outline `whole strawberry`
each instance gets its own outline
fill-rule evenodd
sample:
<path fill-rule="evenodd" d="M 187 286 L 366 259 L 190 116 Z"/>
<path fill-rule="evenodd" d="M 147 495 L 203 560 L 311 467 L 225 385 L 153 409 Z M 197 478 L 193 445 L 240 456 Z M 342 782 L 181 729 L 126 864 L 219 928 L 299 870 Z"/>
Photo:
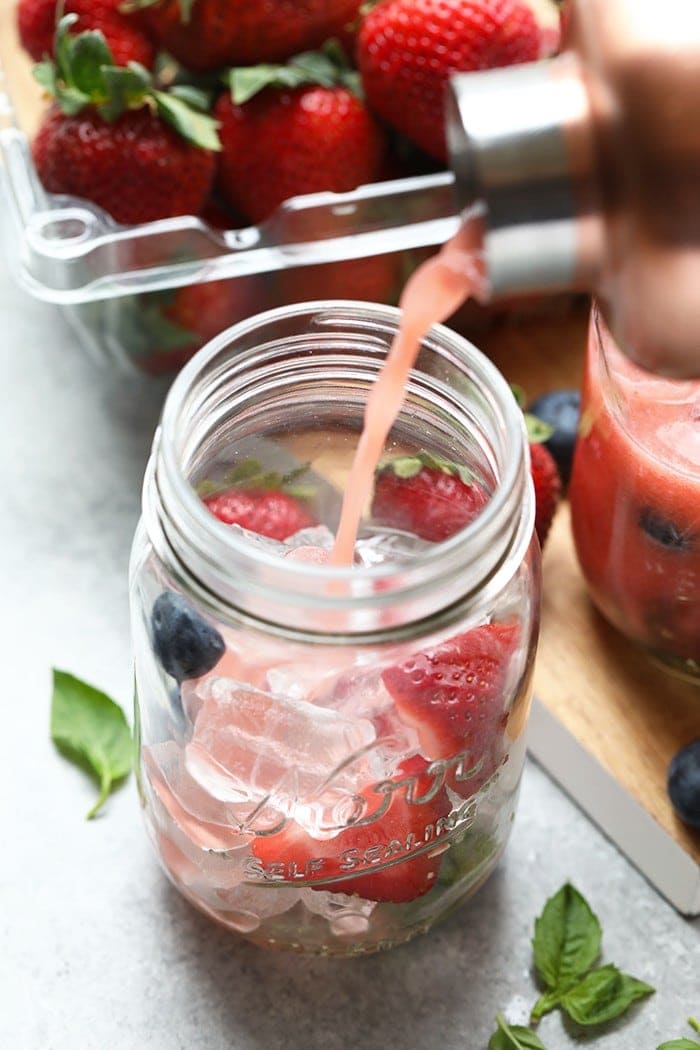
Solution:
<path fill-rule="evenodd" d="M 302 50 L 319 46 L 354 20 L 361 5 L 361 0 L 131 0 L 131 7 L 143 9 L 143 16 L 150 31 L 163 48 L 188 69 L 199 72 L 229 65 L 251 65 L 262 62 L 279 62 Z"/>
<path fill-rule="evenodd" d="M 476 518 L 488 501 L 488 492 L 471 476 L 470 471 L 426 453 L 395 459 L 377 473 L 371 512 L 374 523 L 408 531 L 430 542 L 440 542 L 449 538 Z"/>
<path fill-rule="evenodd" d="M 540 30 L 528 0 L 382 0 L 365 17 L 358 36 L 357 59 L 368 104 L 382 117 L 432 156 L 445 160 L 444 96 L 447 79 L 455 72 L 487 69 L 536 60 L 543 48 Z"/>
<path fill-rule="evenodd" d="M 255 459 L 243 459 L 226 475 L 222 483 L 203 482 L 198 489 L 203 502 L 212 514 L 225 524 L 236 525 L 262 536 L 282 541 L 303 529 L 318 524 L 317 520 L 307 508 L 304 502 L 314 495 L 313 490 L 297 483 L 298 476 L 304 470 L 295 471 L 291 475 L 281 476 L 276 472 L 265 472 Z"/>
<path fill-rule="evenodd" d="M 546 447 L 540 443 L 530 443 L 531 473 L 534 485 L 536 509 L 535 528 L 541 547 L 543 547 L 551 526 L 552 522 L 561 494 L 561 481 L 555 461 Z"/>
<path fill-rule="evenodd" d="M 321 191 L 343 192 L 380 177 L 385 153 L 385 136 L 351 86 L 350 74 L 322 54 L 300 55 L 287 66 L 234 70 L 231 77 L 232 93 L 220 96 L 213 113 L 220 123 L 222 149 L 218 173 L 218 188 L 228 203 L 256 223 L 268 217 L 282 201 L 292 196 Z"/>
<path fill-rule="evenodd" d="M 202 112 L 190 108 L 183 99 L 154 89 L 146 71 L 136 67 L 125 69 L 115 66 L 103 35 L 93 30 L 72 38 L 69 31 L 77 16 L 68 14 L 60 22 L 56 47 L 57 63 L 43 62 L 34 69 L 37 79 L 57 99 L 41 124 L 32 148 L 39 179 L 49 192 L 84 197 L 106 210 L 118 223 L 133 224 L 199 211 L 207 197 L 214 177 L 214 151 L 219 147 L 214 122 Z"/>
<path fill-rule="evenodd" d="M 61 7 L 65 14 L 78 15 L 74 31 L 95 30 L 101 31 L 110 50 L 114 64 L 124 66 L 133 60 L 148 68 L 152 68 L 155 56 L 155 50 L 153 44 L 134 19 L 121 10 L 122 0 L 67 0 L 61 5 L 55 0 L 20 0 L 17 10 L 18 31 L 22 45 L 36 62 L 54 54 L 53 46 L 57 19 L 57 12 Z"/>

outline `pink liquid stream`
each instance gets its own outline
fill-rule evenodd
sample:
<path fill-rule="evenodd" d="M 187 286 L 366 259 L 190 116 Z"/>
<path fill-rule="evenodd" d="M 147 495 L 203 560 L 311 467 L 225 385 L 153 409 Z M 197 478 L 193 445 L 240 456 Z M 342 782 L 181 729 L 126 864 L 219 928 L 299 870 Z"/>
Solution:
<path fill-rule="evenodd" d="M 351 565 L 362 514 L 372 488 L 375 472 L 391 429 L 398 415 L 404 399 L 410 371 L 415 362 L 422 340 L 432 325 L 444 321 L 471 296 L 482 300 L 487 291 L 481 247 L 481 224 L 477 215 L 472 214 L 465 217 L 456 234 L 433 256 L 416 269 L 407 282 L 400 299 L 401 318 L 399 328 L 378 378 L 372 387 L 366 404 L 363 429 L 355 454 L 344 496 L 339 525 L 330 561 L 335 566 Z"/>

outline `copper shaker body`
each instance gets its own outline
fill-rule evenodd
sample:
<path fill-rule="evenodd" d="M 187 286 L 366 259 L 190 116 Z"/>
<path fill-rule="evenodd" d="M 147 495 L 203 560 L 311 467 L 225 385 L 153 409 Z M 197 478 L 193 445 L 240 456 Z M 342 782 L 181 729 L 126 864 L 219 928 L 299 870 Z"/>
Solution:
<path fill-rule="evenodd" d="M 565 11 L 564 50 L 549 62 L 453 77 L 448 94 L 447 132 L 450 155 L 462 206 L 480 207 L 485 234 L 485 252 L 493 299 L 517 292 L 576 289 L 594 292 L 618 342 L 632 358 L 649 370 L 672 376 L 700 377 L 700 0 L 571 0 Z"/>

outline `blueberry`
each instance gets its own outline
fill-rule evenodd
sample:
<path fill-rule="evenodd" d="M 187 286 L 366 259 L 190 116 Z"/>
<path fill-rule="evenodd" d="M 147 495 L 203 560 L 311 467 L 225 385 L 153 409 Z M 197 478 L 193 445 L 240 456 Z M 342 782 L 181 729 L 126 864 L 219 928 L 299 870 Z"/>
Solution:
<path fill-rule="evenodd" d="M 674 757 L 669 765 L 667 785 L 669 797 L 680 819 L 695 828 L 700 828 L 700 737 L 682 748 Z"/>
<path fill-rule="evenodd" d="M 181 595 L 165 590 L 155 601 L 151 615 L 152 641 L 154 651 L 165 671 L 179 682 L 201 676 L 214 667 L 224 653 L 225 643 L 219 632 L 200 615 Z"/>
<path fill-rule="evenodd" d="M 640 528 L 654 541 L 669 550 L 681 552 L 689 550 L 692 546 L 692 537 L 685 533 L 674 523 L 650 507 L 644 507 L 640 512 L 638 520 Z"/>
<path fill-rule="evenodd" d="M 567 486 L 570 476 L 580 414 L 580 392 L 575 389 L 560 389 L 543 394 L 528 407 L 528 411 L 544 422 L 553 427 L 554 431 L 545 444 L 556 462 L 563 484 Z"/>

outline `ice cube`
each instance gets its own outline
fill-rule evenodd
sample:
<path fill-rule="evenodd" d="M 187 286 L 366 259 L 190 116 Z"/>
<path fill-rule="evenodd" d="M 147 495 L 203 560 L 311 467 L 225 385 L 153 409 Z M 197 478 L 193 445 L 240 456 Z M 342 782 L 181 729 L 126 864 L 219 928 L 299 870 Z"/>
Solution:
<path fill-rule="evenodd" d="M 434 548 L 435 544 L 424 540 L 411 533 L 399 530 L 374 526 L 358 537 L 355 547 L 355 561 L 363 566 L 370 567 L 387 563 L 405 563 Z"/>
<path fill-rule="evenodd" d="M 307 910 L 326 919 L 330 924 L 332 932 L 337 936 L 359 935 L 367 931 L 372 912 L 376 906 L 376 902 L 363 899 L 356 894 L 350 895 L 306 888 L 301 890 L 300 897 Z"/>
<path fill-rule="evenodd" d="M 371 758 L 375 765 L 378 778 L 392 775 L 403 760 L 419 751 L 419 738 L 414 728 L 405 724 L 399 714 L 392 698 L 382 682 L 382 668 L 365 669 L 357 668 L 338 678 L 330 695 L 321 702 L 347 716 L 366 718 L 373 722 L 377 739 Z"/>
<path fill-rule="evenodd" d="M 284 546 L 290 551 L 306 547 L 319 548 L 327 551 L 331 551 L 334 545 L 335 539 L 333 532 L 325 525 L 318 525 L 305 528 L 290 536 L 284 542 Z"/>
<path fill-rule="evenodd" d="M 283 815 L 300 817 L 306 827 L 317 829 L 338 828 L 333 816 L 338 807 L 374 778 L 366 753 L 376 738 L 371 721 L 346 715 L 298 700 L 263 692 L 226 679 L 208 678 L 199 684 L 203 703 L 196 721 L 193 738 L 184 751 L 187 772 L 207 794 L 233 804 L 238 815 L 248 806 L 240 825 L 247 830 L 262 830 L 259 815 L 270 804 Z"/>

